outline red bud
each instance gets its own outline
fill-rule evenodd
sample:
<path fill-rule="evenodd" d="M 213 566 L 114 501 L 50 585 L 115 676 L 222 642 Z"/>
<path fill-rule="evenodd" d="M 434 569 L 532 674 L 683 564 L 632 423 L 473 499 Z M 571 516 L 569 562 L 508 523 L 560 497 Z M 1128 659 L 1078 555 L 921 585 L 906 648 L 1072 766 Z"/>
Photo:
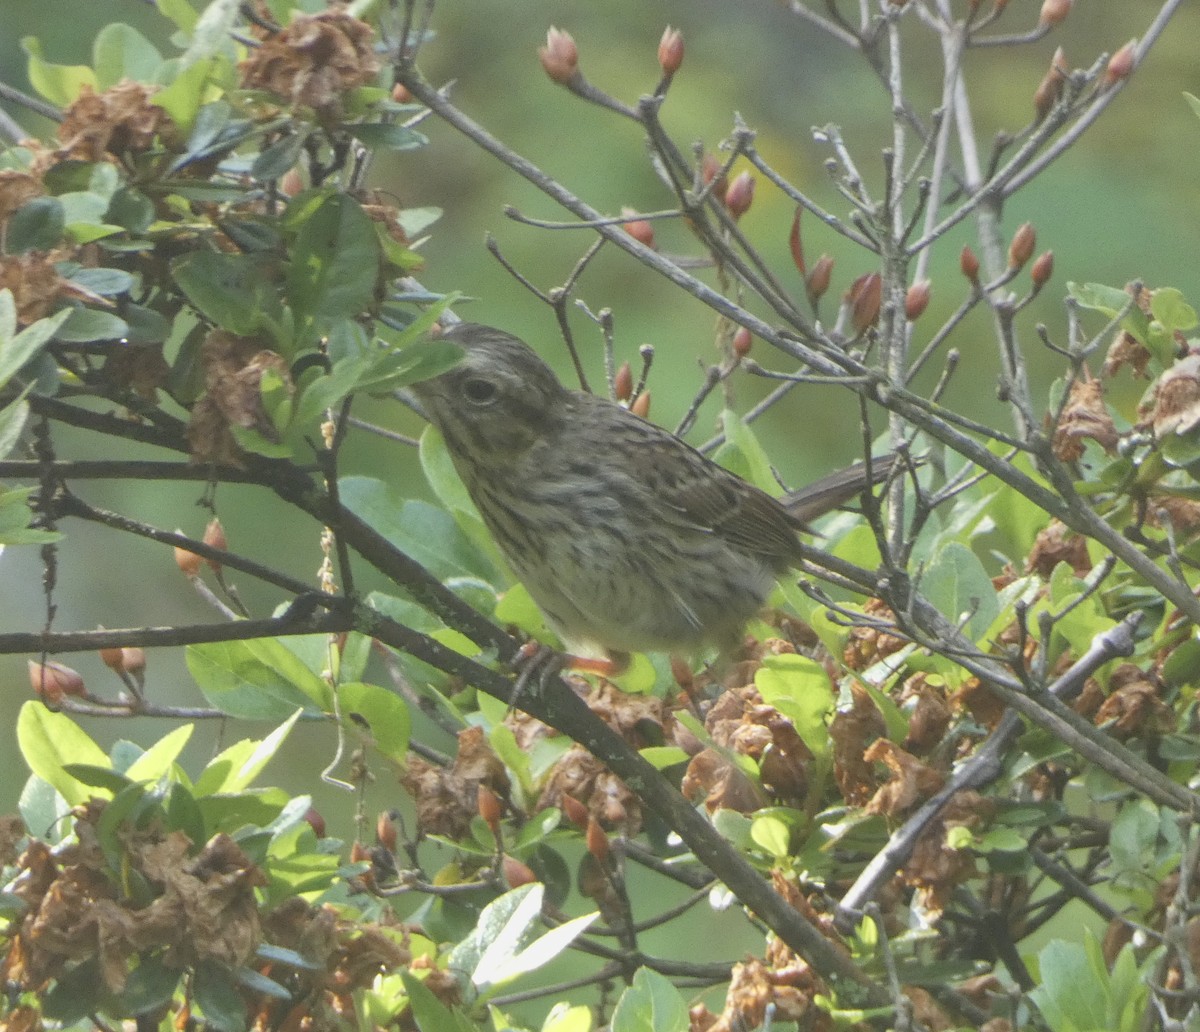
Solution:
<path fill-rule="evenodd" d="M 905 306 L 905 314 L 908 321 L 912 322 L 919 318 L 927 308 L 931 295 L 931 280 L 925 279 L 911 285 L 906 293 Z"/>
<path fill-rule="evenodd" d="M 727 208 L 735 219 L 740 218 L 750 207 L 753 201 L 755 185 L 755 178 L 747 171 L 743 171 L 736 176 L 727 189 L 724 199 Z"/>
<path fill-rule="evenodd" d="M 282 176 L 279 181 L 279 190 L 284 196 L 293 197 L 299 194 L 303 189 L 303 179 L 299 171 L 294 167 L 287 170 Z"/>
<path fill-rule="evenodd" d="M 589 819 L 587 807 L 572 796 L 564 794 L 561 798 L 560 803 L 563 813 L 573 824 L 582 829 L 586 827 Z"/>
<path fill-rule="evenodd" d="M 879 273 L 873 272 L 864 275 L 855 280 L 845 298 L 851 304 L 851 322 L 856 332 L 860 334 L 864 332 L 877 321 L 881 306 L 882 294 L 882 281 Z"/>
<path fill-rule="evenodd" d="M 1034 104 L 1036 121 L 1040 123 L 1047 115 L 1062 94 L 1067 68 L 1064 49 L 1060 46 L 1056 51 L 1045 75 L 1034 94 Z"/>
<path fill-rule="evenodd" d="M 228 551 L 228 543 L 220 518 L 214 517 L 207 526 L 202 539 L 203 543 L 211 547 L 224 551 Z M 214 572 L 219 574 L 221 570 L 221 562 L 207 558 L 206 561 Z"/>
<path fill-rule="evenodd" d="M 586 832 L 586 843 L 588 851 L 598 860 L 603 861 L 607 859 L 610 851 L 610 842 L 601 825 L 594 818 L 589 820 Z"/>
<path fill-rule="evenodd" d="M 735 333 L 732 342 L 732 348 L 733 352 L 739 359 L 745 357 L 750 351 L 752 344 L 752 335 L 748 329 L 740 326 Z"/>
<path fill-rule="evenodd" d="M 501 859 L 501 873 L 507 885 L 511 888 L 517 888 L 523 885 L 532 883 L 537 881 L 537 876 L 528 865 L 506 854 Z"/>
<path fill-rule="evenodd" d="M 318 838 L 324 838 L 326 833 L 326 825 L 323 817 L 315 807 L 310 807 L 306 812 L 304 819 L 310 826 Z"/>
<path fill-rule="evenodd" d="M 553 81 L 562 85 L 569 85 L 578 74 L 578 49 L 570 34 L 551 26 L 547 33 L 546 45 L 539 48 L 538 53 L 542 66 L 546 73 Z"/>
<path fill-rule="evenodd" d="M 499 826 L 503 810 L 501 802 L 494 792 L 487 786 L 481 783 L 477 787 L 477 808 L 479 814 L 495 835 L 499 835 Z"/>
<path fill-rule="evenodd" d="M 617 370 L 614 377 L 614 394 L 616 401 L 627 402 L 633 393 L 633 378 L 630 363 L 626 360 Z"/>
<path fill-rule="evenodd" d="M 667 26 L 661 38 L 658 48 L 658 60 L 664 74 L 669 77 L 674 75 L 679 69 L 684 57 L 684 44 L 682 34 L 678 29 Z"/>
<path fill-rule="evenodd" d="M 965 245 L 960 254 L 960 268 L 964 276 L 972 283 L 977 285 L 980 266 L 978 258 L 969 246 Z"/>
<path fill-rule="evenodd" d="M 43 662 L 29 660 L 27 665 L 31 687 L 44 701 L 56 705 L 66 696 L 81 696 L 86 693 L 83 678 L 78 672 L 64 664 L 51 660 Z"/>
<path fill-rule="evenodd" d="M 1039 17 L 1039 26 L 1052 27 L 1061 23 L 1069 14 L 1074 0 L 1044 0 Z"/>
<path fill-rule="evenodd" d="M 1032 255 L 1036 245 L 1036 233 L 1031 223 L 1027 222 L 1020 226 L 1013 236 L 1008 253 L 1008 263 L 1010 269 L 1020 269 L 1027 263 Z"/>
<path fill-rule="evenodd" d="M 413 96 L 406 86 L 398 82 L 393 85 L 391 93 L 391 98 L 395 103 L 405 104 L 409 103 L 413 100 Z"/>
<path fill-rule="evenodd" d="M 806 266 L 800 229 L 802 208 L 798 207 L 794 217 L 789 237 L 789 244 L 794 263 L 802 277 L 806 274 Z"/>
<path fill-rule="evenodd" d="M 121 654 L 121 669 L 128 674 L 139 675 L 144 672 L 146 665 L 146 655 L 144 649 L 137 647 L 125 647 L 120 650 Z"/>
<path fill-rule="evenodd" d="M 101 659 L 108 668 L 118 673 L 123 672 L 122 647 L 111 647 L 98 650 Z"/>
<path fill-rule="evenodd" d="M 637 219 L 622 223 L 622 228 L 632 237 L 651 249 L 655 248 L 655 237 L 653 225 L 649 220 Z M 634 209 L 623 207 L 621 215 L 626 217 L 636 214 Z"/>
<path fill-rule="evenodd" d="M 376 841 L 384 848 L 390 852 L 396 852 L 398 836 L 397 828 L 390 812 L 384 811 L 377 816 L 376 833 Z"/>
<path fill-rule="evenodd" d="M 704 185 L 714 184 L 710 192 L 716 199 L 723 202 L 725 198 L 728 187 L 727 179 L 723 171 L 723 164 L 716 156 L 706 151 L 701 160 L 701 178 Z"/>
<path fill-rule="evenodd" d="M 1128 78 L 1134 69 L 1135 63 L 1136 40 L 1131 40 L 1110 57 L 1104 75 L 1104 81 L 1106 85 L 1113 85 Z"/>
<path fill-rule="evenodd" d="M 834 266 L 834 260 L 827 254 L 822 254 L 806 276 L 806 287 L 810 300 L 814 303 L 824 295 L 830 286 L 832 270 Z"/>
<path fill-rule="evenodd" d="M 649 391 L 644 391 L 633 400 L 630 406 L 630 411 L 634 414 L 644 419 L 648 419 L 651 396 Z"/>
<path fill-rule="evenodd" d="M 1040 290 L 1052 276 L 1054 258 L 1053 251 L 1048 250 L 1039 256 L 1031 268 L 1031 279 L 1035 289 Z"/>
<path fill-rule="evenodd" d="M 175 546 L 174 551 L 174 558 L 178 567 L 187 577 L 192 578 L 198 576 L 202 560 L 200 556 L 181 547 Z M 177 528 L 175 532 L 182 535 L 182 530 Z"/>

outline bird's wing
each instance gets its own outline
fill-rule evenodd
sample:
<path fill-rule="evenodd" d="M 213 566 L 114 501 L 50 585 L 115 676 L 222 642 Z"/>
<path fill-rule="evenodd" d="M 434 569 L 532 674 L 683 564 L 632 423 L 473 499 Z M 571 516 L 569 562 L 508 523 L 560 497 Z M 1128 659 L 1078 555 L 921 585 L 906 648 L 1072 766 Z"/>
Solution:
<path fill-rule="evenodd" d="M 652 444 L 659 461 L 648 465 L 671 470 L 671 475 L 660 474 L 652 485 L 658 496 L 689 525 L 718 535 L 737 547 L 762 556 L 775 565 L 795 557 L 799 524 L 769 495 L 709 460 L 677 438 L 670 437 Z"/>

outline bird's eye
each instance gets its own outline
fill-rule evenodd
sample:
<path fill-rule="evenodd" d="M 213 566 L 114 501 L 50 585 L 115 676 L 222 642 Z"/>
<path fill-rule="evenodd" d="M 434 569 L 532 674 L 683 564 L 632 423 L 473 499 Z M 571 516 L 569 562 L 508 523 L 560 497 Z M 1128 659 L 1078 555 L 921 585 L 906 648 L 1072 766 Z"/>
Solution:
<path fill-rule="evenodd" d="M 476 405 L 488 405 L 497 398 L 497 389 L 495 384 L 489 380 L 478 378 L 469 378 L 463 384 L 463 394 L 468 401 Z"/>

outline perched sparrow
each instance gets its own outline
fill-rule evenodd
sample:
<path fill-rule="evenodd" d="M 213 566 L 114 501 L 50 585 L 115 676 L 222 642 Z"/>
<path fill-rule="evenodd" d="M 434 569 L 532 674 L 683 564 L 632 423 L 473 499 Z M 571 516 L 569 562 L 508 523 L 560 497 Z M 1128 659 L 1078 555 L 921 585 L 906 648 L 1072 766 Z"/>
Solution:
<path fill-rule="evenodd" d="M 692 651 L 709 644 L 731 652 L 746 622 L 760 609 L 778 577 L 800 560 L 798 534 L 808 521 L 833 509 L 889 475 L 895 457 L 874 460 L 870 476 L 862 465 L 836 473 L 779 501 L 721 467 L 677 437 L 607 399 L 565 387 L 546 363 L 523 341 L 503 331 L 478 324 L 456 324 L 442 335 L 462 347 L 466 357 L 448 373 L 415 385 L 412 390 L 442 435 L 456 468 L 501 551 L 568 649 L 581 656 L 605 654 L 619 663 L 629 651 Z"/>

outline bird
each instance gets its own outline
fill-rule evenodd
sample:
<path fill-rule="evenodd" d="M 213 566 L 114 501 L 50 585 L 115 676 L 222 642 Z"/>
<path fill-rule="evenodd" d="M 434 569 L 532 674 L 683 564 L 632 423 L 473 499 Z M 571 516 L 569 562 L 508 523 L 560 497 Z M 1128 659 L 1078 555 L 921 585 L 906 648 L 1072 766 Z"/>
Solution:
<path fill-rule="evenodd" d="M 632 651 L 695 655 L 713 646 L 730 656 L 741 643 L 745 625 L 760 611 L 778 578 L 801 561 L 800 537 L 811 521 L 889 477 L 897 459 L 892 454 L 842 470 L 777 499 L 709 459 L 679 437 L 606 398 L 565 386 L 547 363 L 523 340 L 500 329 L 463 321 L 445 329 L 439 339 L 453 342 L 464 352 L 457 366 L 410 387 L 428 420 L 440 431 L 454 466 L 501 553 L 570 655 L 622 668 Z"/>

